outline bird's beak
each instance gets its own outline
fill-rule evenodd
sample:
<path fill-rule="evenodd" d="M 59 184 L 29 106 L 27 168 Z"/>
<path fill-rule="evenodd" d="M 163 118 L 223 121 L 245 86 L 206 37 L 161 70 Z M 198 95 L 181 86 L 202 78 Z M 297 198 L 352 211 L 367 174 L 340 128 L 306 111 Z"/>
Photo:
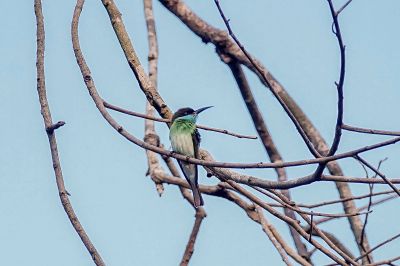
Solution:
<path fill-rule="evenodd" d="M 195 111 L 196 115 L 197 115 L 204 111 L 205 110 L 210 108 L 214 106 L 206 106 L 208 107 L 203 107 L 198 109 Z"/>

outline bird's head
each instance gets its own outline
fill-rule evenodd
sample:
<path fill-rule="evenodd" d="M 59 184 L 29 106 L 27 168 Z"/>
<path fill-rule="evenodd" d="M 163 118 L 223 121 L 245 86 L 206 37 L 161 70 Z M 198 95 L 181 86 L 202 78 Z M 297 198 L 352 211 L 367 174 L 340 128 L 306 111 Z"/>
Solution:
<path fill-rule="evenodd" d="M 194 122 L 196 122 L 196 121 L 198 114 L 199 114 L 205 110 L 210 108 L 214 106 L 208 106 L 206 107 L 200 108 L 196 110 L 193 109 L 188 107 L 182 108 L 177 110 L 174 114 L 172 118 L 172 122 L 173 122 L 178 119 L 186 120 Z"/>

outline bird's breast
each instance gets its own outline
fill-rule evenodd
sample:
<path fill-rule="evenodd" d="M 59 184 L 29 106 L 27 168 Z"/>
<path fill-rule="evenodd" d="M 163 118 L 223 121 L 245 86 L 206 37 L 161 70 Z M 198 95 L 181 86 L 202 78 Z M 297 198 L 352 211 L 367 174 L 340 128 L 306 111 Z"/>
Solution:
<path fill-rule="evenodd" d="M 192 138 L 191 134 L 179 133 L 175 133 L 177 134 L 170 134 L 170 138 L 171 144 L 173 151 L 174 151 L 181 154 L 193 157 L 195 156 L 194 151 L 194 147 Z"/>

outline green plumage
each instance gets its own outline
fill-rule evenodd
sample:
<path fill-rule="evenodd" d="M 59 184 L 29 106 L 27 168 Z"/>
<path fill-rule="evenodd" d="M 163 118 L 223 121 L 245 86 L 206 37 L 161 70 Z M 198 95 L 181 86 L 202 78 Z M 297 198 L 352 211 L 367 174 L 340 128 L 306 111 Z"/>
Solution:
<path fill-rule="evenodd" d="M 173 117 L 169 136 L 172 148 L 177 153 L 195 158 L 198 158 L 198 153 L 200 141 L 200 135 L 196 128 L 196 124 L 197 113 L 193 109 L 187 108 L 183 108 L 176 112 Z M 194 204 L 195 208 L 204 204 L 198 188 L 198 172 L 197 165 L 178 160 L 179 165 L 193 192 Z"/>

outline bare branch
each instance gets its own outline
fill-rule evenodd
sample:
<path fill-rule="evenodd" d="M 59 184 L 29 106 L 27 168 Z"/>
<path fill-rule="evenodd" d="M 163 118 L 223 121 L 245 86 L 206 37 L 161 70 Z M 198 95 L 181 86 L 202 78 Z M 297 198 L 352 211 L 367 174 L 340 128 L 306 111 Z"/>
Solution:
<path fill-rule="evenodd" d="M 398 256 L 396 257 L 391 259 L 379 261 L 371 264 L 367 264 L 366 266 L 373 266 L 388 265 L 393 266 L 393 262 L 398 261 L 396 260 L 400 260 L 400 256 Z"/>
<path fill-rule="evenodd" d="M 354 157 L 370 169 L 382 178 L 393 190 L 394 191 L 400 196 L 400 192 L 389 179 L 388 180 L 384 174 L 383 174 L 377 169 L 370 164 L 365 160 L 359 156 L 358 155 Z"/>
<path fill-rule="evenodd" d="M 345 213 L 335 214 L 318 212 L 301 210 L 294 202 L 289 200 L 285 195 L 271 189 L 267 189 L 269 193 L 270 192 L 278 197 L 276 197 L 259 188 L 253 186 L 252 188 L 265 195 L 280 203 L 281 205 L 282 206 L 295 212 L 304 214 L 309 215 L 312 217 L 315 216 L 334 217 L 336 218 L 347 217 L 351 216 L 364 215 L 371 212 L 372 211 L 365 212 Z"/>
<path fill-rule="evenodd" d="M 274 226 L 270 223 L 268 221 L 264 215 L 262 210 L 260 206 L 256 205 L 256 209 L 259 215 L 260 219 L 260 223 L 264 231 L 270 238 L 271 242 L 273 242 L 275 238 L 276 242 L 275 248 L 276 247 L 277 248 L 279 253 L 281 253 L 279 248 L 282 248 L 286 254 L 287 254 L 297 262 L 302 265 L 306 266 L 310 266 L 313 264 L 311 264 L 301 256 L 294 251 L 290 247 L 283 239 L 279 233 Z M 282 253 L 281 255 L 282 259 L 284 260 Z M 271 234 L 271 237 L 268 235 Z"/>
<path fill-rule="evenodd" d="M 361 256 L 358 257 L 354 260 L 359 260 L 368 255 L 377 249 L 391 242 L 400 237 L 400 234 L 396 234 L 396 235 L 380 243 L 366 252 L 366 253 Z"/>
<path fill-rule="evenodd" d="M 41 110 L 49 142 L 52 160 L 59 196 L 63 207 L 72 225 L 90 254 L 95 264 L 101 266 L 105 265 L 100 255 L 89 238 L 75 213 L 68 196 L 69 195 L 65 187 L 64 180 L 59 157 L 56 138 L 54 130 L 65 124 L 65 123 L 61 121 L 53 125 L 53 123 L 46 93 L 44 61 L 45 45 L 45 38 L 44 19 L 42 11 L 42 5 L 41 0 L 35 0 L 34 5 L 37 27 L 37 60 L 36 64 L 37 68 L 37 88 Z"/>
<path fill-rule="evenodd" d="M 326 201 L 314 204 L 296 204 L 300 207 L 308 208 L 310 209 L 325 206 L 343 202 L 343 201 L 354 200 L 362 199 L 376 196 L 381 195 L 390 194 L 395 192 L 392 190 L 388 190 L 386 191 L 379 192 L 373 193 L 369 193 L 364 195 L 356 196 L 349 198 L 345 198 L 336 200 Z"/>
<path fill-rule="evenodd" d="M 287 266 L 291 266 L 292 265 L 289 260 L 286 250 L 276 238 L 275 236 L 270 229 L 269 226 L 270 225 L 263 214 L 263 210 L 257 205 L 256 204 L 256 209 L 259 215 L 261 225 L 263 230 L 266 234 L 280 255 L 282 259 L 282 260 Z M 312 265 L 307 262 L 307 264 L 301 264 L 304 265 Z M 299 259 L 300 258 L 305 262 L 301 257 L 297 255 Z M 287 244 L 286 247 L 288 247 Z"/>
<path fill-rule="evenodd" d="M 321 230 L 337 247 L 349 256 L 349 257 L 354 258 L 354 256 L 350 250 L 334 235 L 330 233 L 325 230 Z M 314 235 L 312 236 L 320 237 L 313 229 L 312 231 L 311 224 L 307 229 L 306 227 L 306 231 L 312 234 Z M 315 227 L 315 224 L 314 225 Z"/>
<path fill-rule="evenodd" d="M 167 119 L 172 117 L 172 113 L 156 89 L 151 83 L 141 64 L 139 59 L 134 49 L 131 41 L 125 28 L 122 18 L 121 14 L 118 9 L 113 0 L 101 0 L 108 13 L 113 28 L 119 41 L 129 65 L 135 76 L 138 82 L 141 89 L 150 103 L 157 111 L 162 117 Z"/>
<path fill-rule="evenodd" d="M 105 101 L 103 103 L 106 108 L 126 114 L 133 116 L 139 117 L 159 122 L 169 123 L 172 121 L 168 119 L 158 118 L 153 116 L 147 115 L 132 111 L 127 110 L 117 106 L 111 104 Z M 257 139 L 257 137 L 256 136 L 252 136 L 239 134 L 223 129 L 214 128 L 202 125 L 196 125 L 197 128 L 209 131 L 213 131 L 216 132 L 233 136 L 239 138 L 253 139 Z"/>
<path fill-rule="evenodd" d="M 348 0 L 344 5 L 335 12 L 335 16 L 337 17 L 348 5 L 352 2 L 352 0 Z"/>
<path fill-rule="evenodd" d="M 187 266 L 194 251 L 194 245 L 202 222 L 206 215 L 203 208 L 198 208 L 197 210 L 196 208 L 195 220 L 192 231 L 183 256 L 180 266 Z"/>
<path fill-rule="evenodd" d="M 328 0 L 330 10 L 335 30 L 335 35 L 336 35 L 340 51 L 340 73 L 339 82 L 336 84 L 338 96 L 338 103 L 337 118 L 335 130 L 335 134 L 333 142 L 331 147 L 327 155 L 329 156 L 335 154 L 338 148 L 342 134 L 343 116 L 344 111 L 343 110 L 344 107 L 343 102 L 343 89 L 345 77 L 345 69 L 346 63 L 345 58 L 346 60 L 345 53 L 345 46 L 343 42 L 342 36 L 337 14 L 336 14 L 331 0 Z"/>
<path fill-rule="evenodd" d="M 266 203 L 262 201 L 258 198 L 241 187 L 241 186 L 230 180 L 226 180 L 231 186 L 241 194 L 248 198 L 255 203 L 269 212 L 273 215 L 289 224 L 295 228 L 299 233 L 302 237 L 308 240 L 309 238 L 309 234 L 305 232 L 301 226 L 294 220 L 286 216 L 285 216 L 278 212 Z M 355 265 L 360 265 L 357 263 L 345 253 L 337 247 L 314 225 L 314 229 L 318 234 L 328 245 L 330 247 L 347 261 L 352 263 Z M 316 241 L 314 239 L 310 239 L 310 243 L 333 260 L 341 265 L 347 265 L 347 263 L 341 260 L 329 251 L 322 246 Z M 300 214 L 301 217 L 310 225 L 310 221 L 306 215 Z"/>
<path fill-rule="evenodd" d="M 380 130 L 364 128 L 356 127 L 343 124 L 342 127 L 342 129 L 349 131 L 357 132 L 361 133 L 372 134 L 381 135 L 396 136 L 400 136 L 400 131 L 392 131 Z"/>
<path fill-rule="evenodd" d="M 144 0 L 143 3 L 148 36 L 149 53 L 148 57 L 149 77 L 151 83 L 157 90 L 157 83 L 158 51 L 158 44 L 152 5 L 152 0 Z M 145 119 L 145 132 L 144 141 L 149 144 L 156 146 L 160 146 L 160 140 L 158 135 L 155 130 L 154 122 L 153 120 Z M 163 171 L 158 159 L 158 155 L 156 153 L 149 150 L 145 150 L 147 158 L 148 164 L 148 173 L 154 181 L 157 171 Z M 153 116 L 154 112 L 153 106 L 146 100 L 146 116 Z M 157 191 L 160 196 L 161 196 L 164 190 L 162 183 L 155 182 Z"/>
<path fill-rule="evenodd" d="M 261 77 L 268 87 L 272 88 L 272 86 L 262 70 L 260 69 L 251 56 L 237 38 L 233 32 L 230 26 L 229 21 L 226 17 L 220 5 L 218 0 L 214 0 L 220 14 L 228 30 L 229 34 L 244 54 L 254 67 L 259 73 Z M 303 129 L 291 111 L 286 104 L 281 98 L 278 93 L 272 90 L 271 91 L 289 117 L 299 133 L 303 139 L 309 150 L 316 158 L 321 157 L 319 153 L 314 147 L 310 140 L 308 138 Z"/>
<path fill-rule="evenodd" d="M 379 200 L 375 201 L 371 203 L 371 206 L 375 206 L 383 203 L 398 197 L 397 195 L 392 195 Z M 337 218 L 329 217 L 325 217 L 327 218 L 322 218 L 317 221 L 315 221 L 316 224 L 320 224 Z M 359 211 L 362 211 L 367 209 L 369 205 L 369 204 L 362 207 L 358 208 Z"/>
<path fill-rule="evenodd" d="M 256 130 L 271 161 L 272 162 L 282 162 L 283 160 L 272 138 L 261 113 L 258 107 L 245 74 L 240 64 L 235 59 L 229 58 L 221 54 L 221 57 L 225 63 L 229 66 L 236 81 L 244 101 L 253 121 Z M 297 250 L 302 257 L 307 258 L 308 254 L 306 245 L 301 241 L 301 237 L 293 228 L 289 226 L 290 232 L 295 244 Z M 287 181 L 288 179 L 285 170 L 282 168 L 275 168 L 279 181 Z M 285 214 L 291 218 L 297 220 L 296 216 L 292 209 L 284 208 Z M 287 189 L 282 192 L 290 199 L 290 193 Z"/>

